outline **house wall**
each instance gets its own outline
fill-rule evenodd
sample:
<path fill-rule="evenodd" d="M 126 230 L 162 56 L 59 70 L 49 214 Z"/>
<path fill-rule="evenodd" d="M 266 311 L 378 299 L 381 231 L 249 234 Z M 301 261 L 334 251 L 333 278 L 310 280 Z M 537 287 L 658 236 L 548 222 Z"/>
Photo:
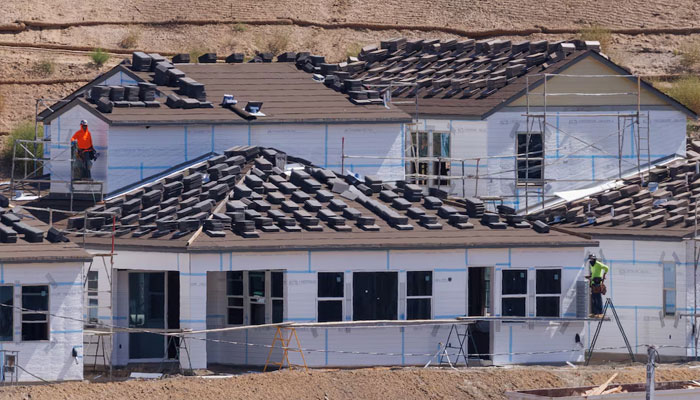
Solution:
<path fill-rule="evenodd" d="M 0 343 L 0 350 L 11 351 L 18 351 L 18 363 L 21 368 L 18 375 L 18 381 L 63 380 L 83 380 L 83 327 L 80 321 L 82 314 L 82 288 L 81 273 L 82 263 L 64 263 L 0 264 L 0 285 L 10 285 L 14 287 L 14 311 L 13 316 L 14 340 Z M 21 317 L 22 295 L 22 285 L 49 285 L 49 312 L 55 316 L 49 316 L 49 341 L 23 341 Z M 77 353 L 77 358 L 71 355 L 74 348 Z"/>
<path fill-rule="evenodd" d="M 107 168 L 109 161 L 109 155 L 107 150 L 109 127 L 107 123 L 100 119 L 80 105 L 76 105 L 49 123 L 45 125 L 44 132 L 45 137 L 51 137 L 49 153 L 51 161 L 49 171 L 52 180 L 50 188 L 52 193 L 68 193 L 71 176 L 71 167 L 70 163 L 71 153 L 71 137 L 80 127 L 80 121 L 84 119 L 88 121 L 88 127 L 91 134 L 94 147 L 99 154 L 98 159 L 94 162 L 91 171 L 93 180 L 105 182 L 105 190 L 107 179 Z"/>
<path fill-rule="evenodd" d="M 694 355 L 693 342 L 691 320 L 677 315 L 693 312 L 693 266 L 692 245 L 681 241 L 623 240 L 601 239 L 599 249 L 588 249 L 597 255 L 611 268 L 606 281 L 607 295 L 613 302 L 631 346 L 636 354 L 646 355 L 646 344 L 653 344 L 661 347 L 659 351 L 662 357 L 680 357 Z M 614 320 L 604 322 L 596 347 L 598 352 L 623 354 L 627 353 L 623 340 Z M 663 262 L 673 262 L 676 267 L 676 315 L 665 316 L 663 312 Z M 587 348 L 597 326 L 595 322 L 587 322 L 585 327 Z M 586 276 L 589 269 L 587 265 Z"/>
<path fill-rule="evenodd" d="M 618 139 L 618 118 L 614 116 L 594 116 L 598 113 L 611 110 L 569 111 L 547 109 L 551 112 L 545 131 L 544 145 L 545 163 L 544 169 L 545 185 L 529 188 L 529 206 L 541 202 L 543 193 L 546 201 L 552 198 L 555 192 L 585 187 L 619 176 Z M 488 179 L 484 179 L 485 186 L 489 187 L 489 195 L 506 196 L 504 203 L 520 208 L 525 208 L 525 187 L 515 185 L 516 132 L 527 131 L 527 123 L 522 110 L 507 109 L 496 113 L 488 118 L 488 155 L 493 158 L 488 161 Z M 665 110 L 649 110 L 650 130 L 650 149 L 652 161 L 675 155 L 685 156 L 686 117 L 681 112 L 669 109 Z M 634 139 L 634 127 L 628 124 L 623 133 L 624 140 L 621 166 L 623 174 L 637 171 L 637 157 L 639 152 Z M 644 149 L 640 155 L 642 164 L 646 165 L 647 153 Z"/>
<path fill-rule="evenodd" d="M 193 253 L 187 254 L 121 251 L 115 256 L 114 295 L 114 324 L 128 328 L 128 271 L 180 271 L 180 327 L 194 331 L 226 327 L 226 270 L 284 270 L 284 321 L 303 322 L 317 322 L 317 272 L 344 272 L 345 290 L 343 319 L 353 321 L 352 286 L 353 271 L 393 271 L 398 273 L 398 319 L 405 319 L 406 275 L 408 271 L 433 271 L 432 319 L 450 319 L 467 314 L 468 282 L 468 267 L 492 267 L 491 315 L 500 316 L 501 273 L 505 269 L 526 269 L 530 275 L 528 294 L 528 315 L 534 314 L 534 270 L 545 268 L 562 268 L 561 316 L 577 317 L 576 300 L 576 282 L 583 279 L 584 248 L 547 249 L 546 260 L 541 257 L 543 249 L 465 249 L 426 251 L 391 250 L 387 251 L 310 251 L 267 253 Z M 451 324 L 403 327 L 299 328 L 297 332 L 308 366 L 423 365 L 438 351 L 439 344 L 447 339 Z M 576 333 L 585 338 L 583 321 L 563 323 L 491 323 L 491 346 L 495 364 L 578 361 L 583 355 L 582 347 L 575 342 Z M 251 328 L 246 330 L 194 334 L 187 341 L 190 359 L 181 358 L 183 367 L 204 368 L 209 364 L 265 365 L 275 331 L 270 328 Z M 114 351 L 108 343 L 115 366 L 128 364 L 128 333 L 114 334 Z M 100 307 L 109 304 L 109 295 L 101 292 Z M 109 320 L 109 310 L 101 307 L 100 320 Z M 298 353 L 290 354 L 291 363 L 301 362 Z M 100 290 L 103 290 L 105 276 L 100 275 Z M 273 360 L 279 360 L 281 354 L 273 351 Z M 544 334 L 550 339 L 541 341 Z M 534 351 L 538 354 L 519 354 Z"/>
<path fill-rule="evenodd" d="M 385 179 L 400 179 L 404 176 L 403 157 L 403 125 L 399 123 L 373 124 L 261 124 L 239 125 L 183 125 L 139 127 L 115 126 L 110 129 L 110 160 L 108 168 L 109 182 L 106 190 L 110 192 L 210 152 L 221 152 L 235 145 L 257 145 L 273 147 L 294 156 L 306 159 L 317 165 L 337 171 L 341 170 L 342 138 L 345 138 L 345 154 L 377 158 L 355 158 L 346 160 L 346 169 L 363 174 L 379 175 Z"/>
<path fill-rule="evenodd" d="M 207 270 L 207 329 L 226 327 L 225 270 L 285 269 L 285 321 L 312 322 L 317 320 L 316 307 L 317 272 L 345 272 L 344 320 L 352 321 L 352 273 L 359 271 L 397 271 L 399 279 L 399 319 L 405 319 L 406 270 L 433 270 L 433 319 L 447 319 L 465 315 L 467 311 L 467 268 L 472 267 L 495 267 L 494 282 L 498 282 L 502 268 L 523 268 L 533 272 L 535 268 L 562 267 L 563 290 L 561 307 L 563 316 L 575 316 L 575 281 L 582 279 L 583 249 L 548 250 L 547 262 L 540 261 L 541 250 L 521 249 L 483 249 L 427 251 L 323 252 L 302 252 L 271 254 L 192 254 L 192 268 L 199 273 Z M 297 330 L 307 364 L 314 366 L 412 365 L 423 365 L 439 350 L 439 344 L 447 339 L 451 324 L 405 327 L 301 328 Z M 495 353 L 537 348 L 562 352 L 544 355 L 514 355 L 494 358 L 494 362 L 500 364 L 528 362 L 579 360 L 584 352 L 574 342 L 576 333 L 582 334 L 583 322 L 557 325 L 536 325 L 517 332 L 521 324 L 504 324 L 492 332 L 493 349 Z M 214 340 L 207 343 L 208 363 L 247 365 L 261 365 L 265 363 L 274 334 L 274 329 L 258 328 L 246 330 L 208 333 L 207 338 Z M 500 284 L 493 283 L 494 313 L 500 316 Z M 291 354 L 291 363 L 301 362 L 298 354 Z M 547 342 L 540 340 L 545 332 L 551 338 Z"/>

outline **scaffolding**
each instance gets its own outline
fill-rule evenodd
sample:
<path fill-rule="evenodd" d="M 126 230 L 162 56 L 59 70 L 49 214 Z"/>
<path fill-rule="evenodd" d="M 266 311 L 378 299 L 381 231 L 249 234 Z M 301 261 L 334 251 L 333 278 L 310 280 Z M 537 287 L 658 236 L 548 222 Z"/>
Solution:
<path fill-rule="evenodd" d="M 73 172 L 73 166 L 76 160 L 71 153 L 70 146 L 55 158 L 43 156 L 44 147 L 52 142 L 45 140 L 34 140 L 16 139 L 13 144 L 12 153 L 10 188 L 10 195 L 14 198 L 17 192 L 28 193 L 37 197 L 41 197 L 43 188 L 54 183 L 67 185 L 71 212 L 73 208 L 75 198 L 91 198 L 94 204 L 103 200 L 103 181 L 74 179 Z M 69 179 L 65 180 L 45 176 L 51 169 L 51 163 L 64 162 L 69 164 Z M 63 159 L 67 152 L 69 157 Z"/>
<path fill-rule="evenodd" d="M 546 160 L 543 156 L 546 148 L 544 139 L 547 127 L 557 130 L 574 140 L 582 143 L 587 148 L 591 148 L 603 153 L 610 153 L 593 142 L 588 142 L 571 133 L 562 131 L 557 125 L 551 123 L 552 104 L 548 102 L 548 97 L 605 97 L 614 96 L 634 98 L 634 110 L 614 113 L 609 112 L 597 113 L 565 113 L 557 112 L 558 117 L 588 118 L 593 117 L 617 117 L 617 129 L 614 133 L 617 137 L 618 178 L 622 178 L 623 172 L 623 165 L 624 134 L 627 129 L 631 129 L 636 147 L 636 171 L 642 178 L 642 154 L 646 149 L 646 164 L 647 170 L 651 168 L 650 131 L 649 112 L 641 113 L 641 77 L 637 75 L 596 75 L 552 74 L 546 73 L 526 76 L 525 100 L 526 104 L 526 131 L 517 133 L 526 135 L 526 150 L 524 154 L 525 176 L 522 184 L 518 181 L 516 173 L 516 185 L 524 186 L 525 196 L 525 214 L 529 211 L 530 186 L 538 188 L 536 196 L 541 196 L 539 188 L 546 182 L 545 173 Z M 620 78 L 634 81 L 636 90 L 629 92 L 562 92 L 552 91 L 548 81 L 555 78 L 572 79 L 603 79 Z M 531 157 L 529 147 L 532 135 L 541 135 L 541 146 L 540 157 Z M 541 182 L 531 183 L 530 176 L 530 161 L 539 162 L 541 166 Z M 541 93 L 533 92 L 530 80 L 531 76 L 536 78 L 535 86 L 542 85 L 543 89 Z M 536 99 L 541 97 L 541 105 L 535 105 L 532 96 Z M 544 208 L 546 203 L 543 198 L 540 205 Z M 516 158 L 516 170 L 521 171 Z M 624 107 L 629 104 L 620 104 Z"/>
<path fill-rule="evenodd" d="M 650 113 L 641 109 L 641 77 L 637 75 L 582 75 L 560 74 L 534 74 L 525 76 L 525 110 L 522 115 L 525 119 L 525 129 L 517 132 L 525 138 L 525 149 L 516 149 L 512 154 L 486 155 L 475 157 L 450 157 L 433 156 L 434 143 L 428 142 L 427 152 L 418 150 L 421 144 L 418 138 L 419 133 L 436 133 L 447 134 L 451 146 L 454 130 L 421 129 L 417 123 L 419 112 L 419 103 L 416 97 L 414 123 L 406 124 L 407 128 L 404 132 L 405 149 L 402 157 L 371 156 L 345 153 L 344 146 L 341 154 L 342 166 L 349 159 L 401 160 L 406 162 L 405 179 L 410 182 L 434 187 L 451 186 L 451 181 L 462 180 L 461 197 L 471 196 L 499 201 L 505 198 L 524 198 L 524 212 L 529 212 L 538 206 L 545 207 L 549 200 L 556 199 L 556 195 L 546 195 L 542 189 L 547 182 L 594 183 L 608 182 L 614 178 L 596 179 L 574 179 L 547 177 L 544 168 L 551 169 L 580 152 L 591 149 L 603 155 L 614 157 L 618 160 L 617 177 L 621 178 L 632 170 L 644 180 L 643 174 L 652 167 L 650 136 Z M 623 108 L 631 105 L 632 109 L 615 112 L 563 112 L 552 109 L 557 107 L 547 100 L 551 97 L 608 97 L 613 96 L 634 99 L 620 104 Z M 622 79 L 634 81 L 634 90 L 626 92 L 554 92 L 548 82 L 555 77 L 565 79 Z M 554 113 L 560 117 L 612 117 L 617 119 L 616 128 L 594 140 L 583 139 L 573 132 L 566 132 L 552 123 Z M 555 129 L 579 145 L 575 148 L 565 148 L 557 144 L 554 148 L 546 146 L 546 142 L 542 136 L 541 148 L 530 148 L 532 135 L 545 135 L 548 128 Z M 479 185 L 482 180 L 514 182 L 514 187 L 523 190 L 510 195 L 480 196 Z M 513 167 L 495 171 L 482 168 L 490 160 L 501 160 L 514 159 Z M 633 161 L 624 157 L 625 134 L 628 130 L 632 132 L 633 147 L 637 150 Z M 617 151 L 609 151 L 600 144 L 607 140 L 611 140 L 615 136 L 617 143 Z M 547 162 L 546 152 L 568 152 L 555 160 Z M 533 163 L 538 164 L 539 179 L 529 179 Z M 474 182 L 474 191 L 467 191 L 465 183 L 469 180 Z M 442 168 L 435 169 L 432 165 L 449 164 L 445 175 Z M 532 90 L 542 84 L 542 93 Z M 474 173 L 467 173 L 467 166 L 475 169 Z M 541 100 L 541 104 L 535 104 L 534 99 Z M 521 171 L 525 175 L 519 179 Z"/>

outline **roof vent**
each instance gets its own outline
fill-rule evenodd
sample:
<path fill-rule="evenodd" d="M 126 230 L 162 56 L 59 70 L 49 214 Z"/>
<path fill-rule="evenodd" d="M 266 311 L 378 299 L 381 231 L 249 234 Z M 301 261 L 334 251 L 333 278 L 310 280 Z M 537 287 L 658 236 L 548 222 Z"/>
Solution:
<path fill-rule="evenodd" d="M 246 104 L 245 108 L 245 112 L 246 111 L 252 115 L 257 116 L 266 116 L 259 110 L 261 110 L 263 103 L 264 102 L 256 101 L 250 101 Z"/>
<path fill-rule="evenodd" d="M 234 98 L 234 96 L 230 94 L 224 94 L 223 99 L 221 105 L 225 107 L 229 107 L 229 106 L 237 104 L 238 101 Z"/>

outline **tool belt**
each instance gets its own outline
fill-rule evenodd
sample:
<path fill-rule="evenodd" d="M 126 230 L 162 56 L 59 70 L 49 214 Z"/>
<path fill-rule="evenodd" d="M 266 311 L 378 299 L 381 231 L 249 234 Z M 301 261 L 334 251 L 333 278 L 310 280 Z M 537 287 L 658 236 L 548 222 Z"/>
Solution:
<path fill-rule="evenodd" d="M 607 293 L 607 289 L 604 283 L 603 282 L 602 278 L 593 278 L 591 282 L 591 292 L 594 294 L 601 294 L 605 295 Z"/>

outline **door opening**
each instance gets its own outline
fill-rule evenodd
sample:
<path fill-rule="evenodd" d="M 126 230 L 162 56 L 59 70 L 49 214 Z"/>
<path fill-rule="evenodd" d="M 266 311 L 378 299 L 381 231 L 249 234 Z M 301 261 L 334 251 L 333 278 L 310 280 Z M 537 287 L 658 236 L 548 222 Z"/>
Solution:
<path fill-rule="evenodd" d="M 468 267 L 468 316 L 472 317 L 485 316 L 490 315 L 491 287 L 491 273 L 492 269 L 489 267 Z M 469 327 L 470 331 L 470 339 L 468 344 L 469 354 L 477 354 L 476 358 L 487 360 L 490 359 L 490 330 L 491 322 L 487 321 L 478 321 Z"/>
<path fill-rule="evenodd" d="M 129 288 L 129 327 L 139 329 L 177 329 L 179 325 L 179 272 L 128 272 Z M 142 332 L 129 333 L 129 358 L 135 360 L 161 360 L 165 358 L 176 358 L 177 354 L 176 348 L 177 344 L 171 341 L 168 349 L 164 335 Z"/>
<path fill-rule="evenodd" d="M 398 312 L 398 272 L 355 272 L 353 275 L 353 319 L 357 321 L 362 320 L 396 320 Z"/>

